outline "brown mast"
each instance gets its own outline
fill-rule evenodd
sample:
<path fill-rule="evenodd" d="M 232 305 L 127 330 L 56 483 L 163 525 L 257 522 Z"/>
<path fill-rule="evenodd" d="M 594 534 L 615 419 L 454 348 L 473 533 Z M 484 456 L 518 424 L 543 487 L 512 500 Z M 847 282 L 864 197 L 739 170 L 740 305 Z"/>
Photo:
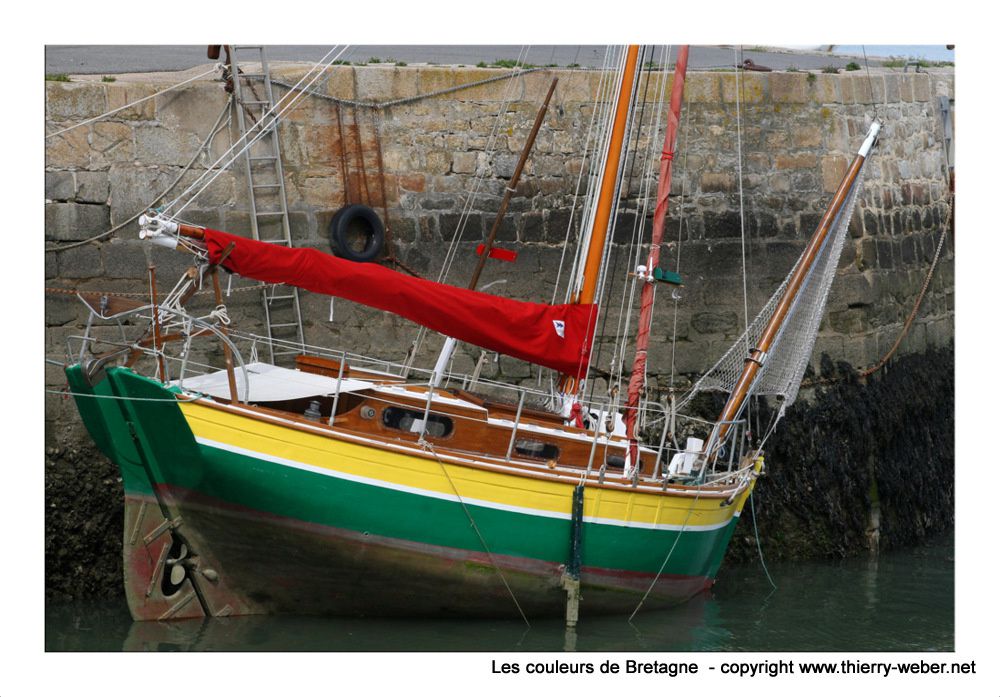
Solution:
<path fill-rule="evenodd" d="M 767 355 L 785 320 L 791 307 L 823 244 L 860 171 L 881 127 L 881 123 L 875 122 L 871 126 L 866 139 L 840 184 L 829 207 L 824 214 L 805 251 L 793 270 L 790 280 L 759 340 L 746 359 L 742 373 L 719 416 L 715 430 L 705 447 L 704 454 L 709 457 L 717 445 L 723 442 L 731 424 L 741 411 L 757 375 L 767 359 Z"/>
<path fill-rule="evenodd" d="M 479 258 L 468 286 L 470 290 L 475 290 L 478 284 L 480 276 L 493 245 L 500 226 L 505 215 L 512 196 L 520 179 L 522 172 L 541 126 L 559 78 L 553 78 L 543 104 L 539 110 L 526 142 L 522 150 L 513 174 L 506 188 L 492 227 L 485 241 L 482 253 Z"/>
<path fill-rule="evenodd" d="M 617 186 L 617 177 L 624 149 L 625 134 L 638 66 L 639 45 L 629 45 L 626 50 L 625 61 L 619 85 L 607 155 L 601 177 L 597 205 L 583 269 L 581 290 L 573 302 L 580 304 L 594 304 L 599 273 L 609 226 L 611 213 L 614 207 L 614 197 Z M 579 386 L 578 381 L 568 375 L 563 376 L 561 390 L 565 395 L 575 395 Z"/>
<path fill-rule="evenodd" d="M 635 430 L 641 395 L 645 387 L 645 373 L 649 340 L 652 323 L 652 315 L 654 295 L 654 272 L 659 263 L 660 251 L 668 208 L 668 203 L 672 174 L 672 165 L 676 147 L 689 51 L 689 47 L 685 45 L 680 47 L 675 65 L 671 97 L 661 157 L 656 205 L 654 211 L 650 248 L 646 263 L 646 276 L 642 279 L 641 306 L 636 341 L 636 349 L 632 373 L 629 383 L 624 417 L 629 445 L 629 465 L 638 463 L 638 441 Z"/>
<path fill-rule="evenodd" d="M 629 45 L 626 51 L 626 60 L 619 87 L 611 135 L 607 157 L 601 177 L 601 186 L 583 276 L 583 284 L 579 294 L 575 301 L 580 304 L 589 304 L 594 302 L 601 260 L 608 231 L 611 212 L 614 206 L 613 198 L 617 184 L 617 175 L 624 148 L 625 132 L 637 68 L 638 54 L 638 45 Z"/>

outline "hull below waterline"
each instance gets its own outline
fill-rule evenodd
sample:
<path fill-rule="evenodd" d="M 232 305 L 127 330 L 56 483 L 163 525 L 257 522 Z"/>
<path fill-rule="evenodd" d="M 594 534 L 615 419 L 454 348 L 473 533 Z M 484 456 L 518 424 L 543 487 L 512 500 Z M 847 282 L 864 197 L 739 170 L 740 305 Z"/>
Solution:
<path fill-rule="evenodd" d="M 566 596 L 562 583 L 564 564 L 425 544 L 382 537 L 282 518 L 260 511 L 234 508 L 224 502 L 161 488 L 162 498 L 185 501 L 175 507 L 183 523 L 177 528 L 196 555 L 197 567 L 190 579 L 203 597 L 224 581 L 229 589 L 204 608 L 206 615 L 257 614 L 442 617 L 456 616 L 517 617 L 521 608 L 528 617 L 558 616 L 565 610 Z M 645 607 L 677 605 L 711 586 L 711 578 L 631 573 L 585 566 L 581 571 L 582 602 L 588 615 L 631 612 L 647 589 L 651 590 Z M 142 564 L 125 570 L 143 586 L 158 582 L 157 570 Z M 126 518 L 131 519 L 142 504 L 154 505 L 150 500 L 126 498 Z M 184 597 L 179 588 L 174 595 Z"/>
<path fill-rule="evenodd" d="M 107 378 L 118 409 L 96 409 L 84 399 L 77 400 L 88 428 L 99 421 L 103 440 L 120 445 L 108 449 L 122 470 L 126 490 L 125 555 L 126 592 L 134 619 L 151 619 L 270 613 L 423 616 L 516 616 L 519 608 L 530 617 L 560 615 L 567 605 L 563 581 L 570 548 L 572 483 L 444 463 L 435 457 L 369 447 L 276 424 L 264 424 L 236 411 L 177 401 L 175 394 L 126 370 L 111 369 Z M 586 487 L 582 523 L 581 614 L 628 613 L 646 596 L 645 608 L 678 604 L 711 586 L 748 490 L 728 502 L 618 489 Z"/>

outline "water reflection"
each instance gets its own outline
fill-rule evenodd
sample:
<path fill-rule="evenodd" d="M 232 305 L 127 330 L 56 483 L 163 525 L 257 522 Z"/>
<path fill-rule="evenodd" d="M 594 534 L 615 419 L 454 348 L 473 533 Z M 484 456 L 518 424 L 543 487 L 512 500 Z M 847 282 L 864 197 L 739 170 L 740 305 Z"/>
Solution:
<path fill-rule="evenodd" d="M 768 566 L 778 588 L 774 591 L 759 567 L 726 567 L 714 591 L 670 611 L 640 612 L 630 624 L 625 617 L 583 618 L 574 636 L 567 636 L 561 619 L 535 620 L 529 630 L 519 621 L 354 619 L 299 617 L 246 617 L 133 623 L 123 605 L 49 607 L 46 613 L 46 649 L 52 651 L 507 651 L 872 651 L 953 650 L 953 546 L 950 536 L 929 546 L 872 559 L 825 562 L 772 563 Z"/>

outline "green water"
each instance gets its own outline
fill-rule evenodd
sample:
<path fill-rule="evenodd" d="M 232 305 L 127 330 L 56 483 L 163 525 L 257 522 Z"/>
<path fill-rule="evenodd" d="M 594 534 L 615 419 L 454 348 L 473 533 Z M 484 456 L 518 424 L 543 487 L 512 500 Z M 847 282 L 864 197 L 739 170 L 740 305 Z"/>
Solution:
<path fill-rule="evenodd" d="M 747 566 L 725 566 L 713 591 L 671 611 L 639 612 L 631 624 L 623 617 L 583 619 L 574 638 L 577 651 L 954 651 L 954 546 L 950 534 L 920 548 L 886 554 L 878 559 L 771 563 L 767 566 L 778 589 L 772 589 L 759 564 Z M 133 623 L 123 602 L 96 606 L 49 606 L 46 611 L 46 651 L 242 651 L 563 651 L 568 640 L 561 620 L 534 621 L 529 628 L 521 621 L 348 619 L 297 617 L 246 617 L 170 622 Z"/>

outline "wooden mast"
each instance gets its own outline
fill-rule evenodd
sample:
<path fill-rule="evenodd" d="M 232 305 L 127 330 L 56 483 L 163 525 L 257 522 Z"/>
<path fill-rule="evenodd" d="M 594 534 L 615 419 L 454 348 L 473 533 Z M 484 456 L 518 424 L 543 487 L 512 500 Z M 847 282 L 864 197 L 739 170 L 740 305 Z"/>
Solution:
<path fill-rule="evenodd" d="M 704 454 L 710 456 L 718 444 L 722 443 L 732 423 L 740 413 L 758 374 L 768 357 L 768 352 L 779 333 L 800 289 L 808 274 L 838 214 L 855 182 L 869 152 L 877 139 L 881 124 L 877 121 L 872 124 L 865 140 L 839 186 L 830 204 L 808 244 L 804 253 L 794 268 L 788 284 L 758 342 L 750 351 L 741 374 L 718 418 L 716 426 L 705 447 Z"/>
<path fill-rule="evenodd" d="M 493 224 L 484 244 L 482 253 L 479 258 L 468 286 L 469 290 L 475 290 L 489 255 L 513 194 L 520 180 L 521 175 L 542 124 L 559 78 L 553 78 L 543 103 L 536 115 L 532 128 L 523 147 L 513 174 L 506 187 Z"/>
<path fill-rule="evenodd" d="M 583 273 L 583 284 L 575 303 L 588 304 L 595 302 L 596 289 L 611 213 L 614 207 L 614 194 L 617 187 L 617 176 L 624 148 L 625 133 L 637 68 L 639 46 L 631 45 L 626 48 L 626 59 L 619 86 L 607 156 L 601 176 L 601 185 Z"/>
<path fill-rule="evenodd" d="M 689 48 L 683 45 L 679 50 L 676 62 L 668 117 L 661 158 L 656 205 L 654 211 L 651 242 L 644 276 L 639 278 L 642 282 L 640 314 L 636 339 L 636 350 L 632 373 L 628 388 L 628 396 L 624 417 L 629 445 L 629 465 L 638 464 L 638 443 L 635 432 L 639 402 L 645 383 L 645 374 L 655 286 L 654 271 L 659 264 L 660 250 L 668 208 L 668 199 L 671 185 L 672 169 L 684 89 Z"/>
<path fill-rule="evenodd" d="M 579 292 L 572 302 L 579 304 L 593 304 L 596 297 L 598 279 L 612 211 L 615 203 L 614 198 L 618 182 L 618 174 L 624 150 L 625 135 L 638 65 L 639 45 L 629 45 L 626 49 L 625 60 L 618 88 L 611 133 L 601 178 L 596 210 L 588 241 L 587 253 L 583 264 L 582 281 Z M 563 375 L 561 390 L 564 395 L 575 395 L 580 383 L 571 376 Z"/>
<path fill-rule="evenodd" d="M 483 245 L 483 249 L 468 285 L 468 289 L 473 290 L 477 288 L 481 274 L 492 249 L 499 229 L 507 210 L 510 201 L 515 191 L 546 114 L 559 78 L 553 78 L 543 103 L 536 115 L 534 123 L 520 154 L 519 159 L 512 176 L 508 183 L 490 231 Z M 457 346 L 457 339 L 447 336 L 440 352 L 431 376 L 431 384 L 435 388 L 439 385 L 449 362 Z"/>

